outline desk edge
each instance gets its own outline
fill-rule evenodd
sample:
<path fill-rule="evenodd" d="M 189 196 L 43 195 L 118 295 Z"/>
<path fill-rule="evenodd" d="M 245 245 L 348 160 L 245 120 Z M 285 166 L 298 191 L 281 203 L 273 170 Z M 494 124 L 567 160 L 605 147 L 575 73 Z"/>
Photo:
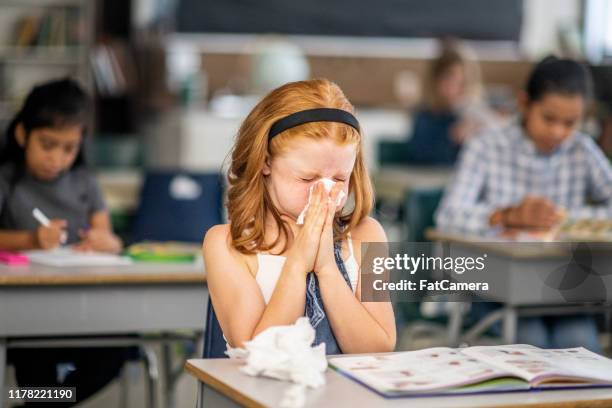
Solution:
<path fill-rule="evenodd" d="M 196 367 L 189 359 L 184 366 L 185 370 L 193 376 L 199 381 L 211 387 L 225 396 L 243 406 L 250 408 L 265 408 L 265 406 L 243 394 L 238 390 L 228 385 Z"/>
<path fill-rule="evenodd" d="M 0 275 L 0 287 L 5 286 L 40 286 L 47 285 L 51 286 L 62 285 L 79 285 L 129 284 L 169 284 L 176 283 L 180 284 L 189 283 L 201 284 L 206 283 L 206 275 L 203 273 L 190 273 L 174 273 L 136 274 L 132 275 L 126 274 L 88 274 L 78 275 L 74 274 L 40 275 L 12 275 L 6 274 Z"/>

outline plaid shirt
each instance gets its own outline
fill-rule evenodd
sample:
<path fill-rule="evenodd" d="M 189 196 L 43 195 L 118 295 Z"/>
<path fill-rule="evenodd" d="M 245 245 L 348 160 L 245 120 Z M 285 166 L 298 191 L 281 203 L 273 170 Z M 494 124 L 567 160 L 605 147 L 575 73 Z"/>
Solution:
<path fill-rule="evenodd" d="M 590 137 L 578 132 L 563 142 L 553 153 L 547 155 L 539 153 L 518 122 L 515 121 L 498 132 L 485 134 L 471 139 L 461 153 L 456 174 L 453 181 L 447 188 L 441 204 L 436 214 L 436 222 L 439 229 L 465 233 L 481 234 L 491 230 L 488 217 L 497 209 L 515 205 L 529 195 L 545 197 L 568 211 L 569 216 L 574 219 L 593 218 L 612 218 L 612 168 L 609 161 Z"/>

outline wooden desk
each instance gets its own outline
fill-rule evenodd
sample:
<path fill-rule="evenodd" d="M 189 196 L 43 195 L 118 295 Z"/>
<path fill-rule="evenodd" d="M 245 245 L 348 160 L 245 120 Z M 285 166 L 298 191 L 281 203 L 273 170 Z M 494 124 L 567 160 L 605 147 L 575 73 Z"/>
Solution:
<path fill-rule="evenodd" d="M 0 264 L 0 408 L 6 399 L 3 387 L 5 383 L 6 349 L 19 337 L 43 338 L 47 336 L 66 336 L 171 332 L 179 330 L 202 331 L 205 323 L 208 294 L 204 270 L 202 263 L 186 264 L 154 264 L 141 263 L 128 266 L 75 268 L 63 269 L 32 264 L 26 267 L 11 267 Z"/>
<path fill-rule="evenodd" d="M 571 243 L 549 243 L 507 242 L 484 237 L 464 237 L 428 229 L 426 235 L 428 239 L 440 243 L 443 248 L 438 248 L 440 252 L 449 251 L 453 257 L 477 257 L 487 253 L 487 263 L 504 267 L 486 267 L 487 281 L 500 283 L 490 286 L 488 294 L 482 296 L 488 300 L 504 303 L 504 308 L 492 313 L 483 324 L 467 334 L 466 341 L 470 341 L 479 333 L 483 331 L 496 321 L 501 319 L 503 323 L 503 335 L 505 343 L 515 343 L 518 315 L 540 316 L 545 315 L 556 315 L 612 311 L 611 296 L 606 301 L 577 304 L 568 301 L 559 290 L 545 288 L 544 283 L 551 272 L 566 266 L 571 259 Z M 612 247 L 607 244 L 602 244 L 594 249 L 590 260 L 592 268 L 598 272 L 598 276 L 589 276 L 581 285 L 590 285 L 592 279 L 600 278 L 604 288 L 612 288 Z M 457 331 L 462 322 L 462 312 L 451 313 L 451 326 L 450 343 L 456 346 L 459 342 Z"/>
<path fill-rule="evenodd" d="M 466 407 L 508 407 L 551 408 L 555 407 L 572 408 L 588 407 L 592 408 L 612 406 L 612 388 L 580 390 L 515 392 L 480 395 L 386 399 L 342 375 L 328 368 L 326 375 L 326 385 L 314 390 L 307 390 L 305 407 L 340 407 L 349 406 L 353 408 L 390 407 L 409 407 L 413 408 L 428 407 L 453 408 Z M 186 370 L 199 380 L 201 407 L 278 407 L 284 392 L 292 384 L 271 379 L 248 376 L 238 371 L 239 364 L 228 359 L 193 359 L 186 362 Z"/>

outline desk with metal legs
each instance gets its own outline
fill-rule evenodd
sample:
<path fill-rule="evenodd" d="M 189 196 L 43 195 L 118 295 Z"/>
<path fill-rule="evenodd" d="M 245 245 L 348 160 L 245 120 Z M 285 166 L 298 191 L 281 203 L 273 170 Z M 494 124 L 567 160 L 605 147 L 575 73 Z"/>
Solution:
<path fill-rule="evenodd" d="M 485 242 L 486 238 L 469 238 L 428 230 L 427 238 L 438 243 L 437 254 L 452 253 L 452 257 L 474 257 L 487 255 L 487 264 L 503 265 L 503 267 L 486 267 L 487 278 L 488 282 L 495 282 L 485 300 L 503 302 L 503 308 L 493 312 L 462 337 L 457 329 L 462 326 L 463 314 L 461 310 L 466 308 L 459 304 L 455 305 L 457 312 L 450 315 L 450 326 L 455 330 L 449 330 L 449 343 L 456 346 L 463 341 L 470 342 L 494 323 L 501 320 L 504 343 L 516 343 L 518 316 L 533 316 L 562 315 L 586 313 L 609 313 L 612 309 L 611 301 L 577 302 L 568 301 L 561 291 L 546 287 L 545 283 L 551 272 L 563 266 L 570 257 L 567 252 L 568 244 L 515 243 L 506 245 L 501 242 Z M 594 253 L 590 260 L 592 269 L 599 275 L 588 278 L 600 278 L 603 289 L 612 287 L 612 251 L 605 250 Z"/>
<path fill-rule="evenodd" d="M 77 336 L 164 333 L 187 330 L 201 332 L 205 322 L 206 306 L 208 297 L 204 269 L 201 263 L 189 264 L 136 264 L 128 266 L 73 268 L 60 268 L 32 265 L 25 267 L 0 266 L 0 408 L 4 407 L 6 396 L 5 388 L 6 348 L 23 346 L 18 339 L 27 337 L 31 345 L 50 336 Z M 164 344 L 163 349 L 164 359 L 169 361 L 169 344 Z M 168 389 L 166 405 L 172 404 L 172 389 Z M 171 378 L 171 373 L 165 372 L 166 379 Z M 75 340 L 75 346 L 81 343 Z"/>

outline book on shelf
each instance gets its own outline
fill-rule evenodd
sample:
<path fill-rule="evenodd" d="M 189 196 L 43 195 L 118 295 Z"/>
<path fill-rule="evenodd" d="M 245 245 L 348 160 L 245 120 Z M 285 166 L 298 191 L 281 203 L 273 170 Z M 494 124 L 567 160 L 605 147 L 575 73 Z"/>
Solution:
<path fill-rule="evenodd" d="M 329 359 L 330 365 L 341 373 L 386 397 L 399 397 L 468 394 L 515 391 L 536 389 L 540 390 L 549 389 L 594 387 L 612 386 L 612 360 L 589 351 L 581 347 L 566 349 L 543 349 L 528 345 L 479 346 L 457 349 L 439 347 L 421 350 L 374 355 L 335 357 Z"/>
<path fill-rule="evenodd" d="M 128 92 L 134 88 L 136 83 L 136 75 L 134 71 L 134 63 L 132 59 L 127 45 L 118 41 L 116 42 L 108 42 L 96 45 L 91 54 L 90 58 L 96 86 L 101 95 L 110 96 L 122 95 Z"/>
<path fill-rule="evenodd" d="M 16 34 L 15 45 L 19 47 L 28 47 L 35 43 L 39 31 L 40 19 L 34 16 L 27 16 L 20 20 L 16 28 L 15 32 Z"/>
<path fill-rule="evenodd" d="M 12 44 L 18 48 L 29 49 L 36 47 L 71 47 L 76 46 L 82 42 L 81 16 L 78 9 L 70 8 L 60 8 L 46 11 L 42 13 L 36 13 L 25 15 L 17 21 L 14 31 L 15 35 Z"/>

